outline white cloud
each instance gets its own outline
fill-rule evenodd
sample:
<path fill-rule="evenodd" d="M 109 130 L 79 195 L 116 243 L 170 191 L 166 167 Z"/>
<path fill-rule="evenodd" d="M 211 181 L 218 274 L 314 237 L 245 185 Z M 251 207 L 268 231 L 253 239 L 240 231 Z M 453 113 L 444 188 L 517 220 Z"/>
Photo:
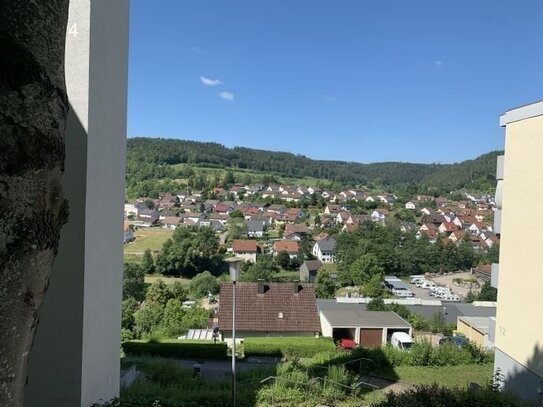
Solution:
<path fill-rule="evenodd" d="M 230 92 L 222 92 L 218 94 L 219 97 L 225 100 L 233 101 L 235 98 L 234 94 Z"/>
<path fill-rule="evenodd" d="M 202 51 L 201 49 L 195 46 L 192 46 L 191 48 L 194 52 L 199 53 L 203 52 Z"/>
<path fill-rule="evenodd" d="M 202 76 L 200 76 L 200 80 L 204 85 L 209 86 L 217 86 L 221 84 L 223 83 L 218 79 L 213 79 Z"/>
<path fill-rule="evenodd" d="M 443 61 L 439 60 L 435 60 L 437 61 L 434 61 L 434 64 L 436 68 L 440 68 L 443 64 Z"/>
<path fill-rule="evenodd" d="M 328 102 L 333 103 L 337 101 L 337 98 L 334 96 L 328 96 L 324 99 Z"/>

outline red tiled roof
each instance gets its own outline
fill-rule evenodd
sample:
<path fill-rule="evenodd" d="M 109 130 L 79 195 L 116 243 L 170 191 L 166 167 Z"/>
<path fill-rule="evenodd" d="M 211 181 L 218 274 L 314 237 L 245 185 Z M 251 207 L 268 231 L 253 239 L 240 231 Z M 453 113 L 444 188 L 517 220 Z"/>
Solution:
<path fill-rule="evenodd" d="M 233 243 L 233 251 L 236 252 L 257 252 L 257 244 L 256 240 L 234 240 Z"/>
<path fill-rule="evenodd" d="M 274 250 L 277 252 L 285 251 L 289 253 L 296 253 L 299 251 L 299 247 L 298 242 L 294 241 L 284 240 L 280 241 L 276 241 L 274 244 Z"/>
<path fill-rule="evenodd" d="M 297 283 L 300 289 L 297 295 L 294 290 L 294 283 L 264 283 L 264 294 L 258 294 L 258 283 L 238 283 L 236 289 L 236 329 L 242 331 L 275 332 L 320 332 L 320 323 L 317 309 L 315 292 L 312 284 Z M 221 283 L 218 321 L 219 329 L 228 331 L 232 330 L 232 283 Z M 279 318 L 279 313 L 282 313 L 282 318 Z"/>

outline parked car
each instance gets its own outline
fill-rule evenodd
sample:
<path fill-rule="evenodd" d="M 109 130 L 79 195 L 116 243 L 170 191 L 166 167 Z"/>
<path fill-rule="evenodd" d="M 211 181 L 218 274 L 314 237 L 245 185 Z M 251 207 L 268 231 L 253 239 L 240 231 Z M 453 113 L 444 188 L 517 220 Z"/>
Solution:
<path fill-rule="evenodd" d="M 413 339 L 407 333 L 403 332 L 394 332 L 391 338 L 391 342 L 392 346 L 400 349 L 407 350 L 411 348 L 413 344 Z"/>
<path fill-rule="evenodd" d="M 338 344 L 338 347 L 345 350 L 354 350 L 356 347 L 357 346 L 355 341 L 353 339 L 343 338 L 342 340 L 341 338 Z"/>
<path fill-rule="evenodd" d="M 469 342 L 467 338 L 462 336 L 456 335 L 452 335 L 454 336 L 446 336 L 441 339 L 440 338 L 439 344 L 440 346 L 449 344 L 455 346 L 462 347 L 466 345 Z"/>

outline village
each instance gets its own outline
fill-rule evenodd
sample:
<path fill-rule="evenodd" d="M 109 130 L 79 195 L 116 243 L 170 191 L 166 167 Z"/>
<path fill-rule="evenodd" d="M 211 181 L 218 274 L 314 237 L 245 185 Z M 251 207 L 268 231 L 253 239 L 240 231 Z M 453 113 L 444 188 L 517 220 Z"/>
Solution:
<path fill-rule="evenodd" d="M 418 236 L 426 236 L 433 244 L 439 239 L 445 244 L 467 241 L 477 250 L 484 251 L 499 243 L 499 238 L 493 229 L 494 203 L 492 196 L 476 196 L 466 193 L 464 199 L 455 201 L 439 196 L 417 195 L 407 202 L 399 202 L 394 194 L 388 193 L 370 194 L 361 189 L 348 189 L 337 193 L 314 187 L 275 185 L 268 186 L 235 184 L 231 189 L 217 188 L 210 192 L 194 191 L 190 193 L 164 193 L 157 199 L 142 197 L 131 203 L 125 203 L 125 243 L 132 241 L 134 228 L 143 227 L 159 227 L 174 230 L 177 226 L 210 227 L 220 235 L 229 229 L 229 219 L 243 218 L 243 232 L 238 238 L 252 242 L 239 243 L 243 247 L 228 247 L 237 255 L 242 254 L 255 261 L 258 252 L 272 252 L 276 255 L 285 250 L 292 258 L 302 252 L 298 243 L 307 235 L 315 242 L 311 253 L 323 263 L 334 263 L 334 243 L 330 235 L 353 231 L 363 222 L 375 222 L 381 224 L 395 221 L 403 232 L 416 232 Z M 204 199 L 210 195 L 215 199 Z M 282 204 L 272 203 L 282 200 Z M 402 220 L 407 212 L 407 220 Z"/>

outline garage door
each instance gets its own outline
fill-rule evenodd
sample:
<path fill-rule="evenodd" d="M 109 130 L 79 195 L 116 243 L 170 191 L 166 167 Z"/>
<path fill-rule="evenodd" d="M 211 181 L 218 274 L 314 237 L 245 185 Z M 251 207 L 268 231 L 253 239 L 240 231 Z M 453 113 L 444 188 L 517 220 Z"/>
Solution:
<path fill-rule="evenodd" d="M 360 328 L 360 346 L 367 348 L 374 348 L 382 346 L 382 328 Z"/>

